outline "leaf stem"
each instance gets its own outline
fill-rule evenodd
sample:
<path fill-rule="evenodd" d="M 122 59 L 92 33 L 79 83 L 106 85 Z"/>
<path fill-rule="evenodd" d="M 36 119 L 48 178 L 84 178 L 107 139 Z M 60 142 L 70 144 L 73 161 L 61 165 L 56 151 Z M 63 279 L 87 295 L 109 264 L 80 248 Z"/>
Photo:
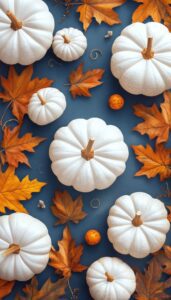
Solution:
<path fill-rule="evenodd" d="M 8 110 L 10 107 L 13 101 L 12 99 L 8 104 L 4 110 L 0 119 L 0 125 L 2 128 L 3 130 L 3 121 L 8 111 Z"/>
<path fill-rule="evenodd" d="M 74 299 L 74 294 L 71 286 L 70 283 L 69 278 L 67 282 L 68 284 L 68 288 L 70 292 L 71 296 L 71 299 Z"/>

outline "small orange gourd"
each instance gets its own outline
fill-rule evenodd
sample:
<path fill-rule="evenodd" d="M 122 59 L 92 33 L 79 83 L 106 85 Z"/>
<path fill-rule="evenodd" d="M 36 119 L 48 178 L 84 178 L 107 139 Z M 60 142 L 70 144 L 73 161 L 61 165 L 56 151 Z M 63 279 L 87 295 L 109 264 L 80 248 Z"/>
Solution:
<path fill-rule="evenodd" d="M 95 245 L 99 244 L 101 240 L 101 236 L 100 232 L 94 229 L 90 229 L 92 230 L 88 230 L 85 235 L 85 240 L 87 244 L 92 246 Z"/>
<path fill-rule="evenodd" d="M 113 110 L 118 110 L 122 109 L 122 108 L 124 105 L 125 100 L 124 99 L 121 95 L 118 94 L 114 94 L 110 96 L 108 101 L 109 107 Z"/>

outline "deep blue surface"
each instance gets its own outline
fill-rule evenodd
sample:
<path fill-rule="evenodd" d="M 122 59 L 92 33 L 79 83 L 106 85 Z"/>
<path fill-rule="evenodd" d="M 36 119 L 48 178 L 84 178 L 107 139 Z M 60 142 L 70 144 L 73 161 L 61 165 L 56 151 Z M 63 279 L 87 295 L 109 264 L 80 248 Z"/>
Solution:
<path fill-rule="evenodd" d="M 107 227 L 106 221 L 109 209 L 117 198 L 122 195 L 138 191 L 143 191 L 158 197 L 165 193 L 166 183 L 160 183 L 158 178 L 147 180 L 146 177 L 134 177 L 135 172 L 139 169 L 140 165 L 136 160 L 130 145 L 146 144 L 149 141 L 147 136 L 142 136 L 136 132 L 132 132 L 132 128 L 139 122 L 138 118 L 133 115 L 132 105 L 139 103 L 150 104 L 162 101 L 162 95 L 155 98 L 149 98 L 141 96 L 133 96 L 123 91 L 116 79 L 112 77 L 110 70 L 111 45 L 124 27 L 131 23 L 131 14 L 137 5 L 131 1 L 127 1 L 127 3 L 121 7 L 116 9 L 122 19 L 122 24 L 111 27 L 104 24 L 99 26 L 94 22 L 88 30 L 86 34 L 88 41 L 88 48 L 85 55 L 78 61 L 71 63 L 64 63 L 56 59 L 51 50 L 48 53 L 45 58 L 34 65 L 34 76 L 47 77 L 54 80 L 54 86 L 60 89 L 65 95 L 67 99 L 67 108 L 63 116 L 55 122 L 47 126 L 41 127 L 35 125 L 25 117 L 23 132 L 31 132 L 36 135 L 48 138 L 44 143 L 39 146 L 34 154 L 28 155 L 32 167 L 31 169 L 20 165 L 16 173 L 22 178 L 28 173 L 32 179 L 37 178 L 41 181 L 47 182 L 47 185 L 40 194 L 34 194 L 33 199 L 24 203 L 31 215 L 43 221 L 48 227 L 54 246 L 61 237 L 63 226 L 54 227 L 55 219 L 50 211 L 51 201 L 56 189 L 62 190 L 67 189 L 75 197 L 80 194 L 71 188 L 63 187 L 56 179 L 51 170 L 48 154 L 49 145 L 53 138 L 55 131 L 60 127 L 66 125 L 73 119 L 80 117 L 84 118 L 97 117 L 103 118 L 109 124 L 115 124 L 121 129 L 123 133 L 130 150 L 130 154 L 125 173 L 107 190 L 97 191 L 83 195 L 84 203 L 84 208 L 88 215 L 80 224 L 76 225 L 70 224 L 70 228 L 77 243 L 84 243 L 84 254 L 82 258 L 82 263 L 89 265 L 98 258 L 105 256 L 115 256 L 120 257 L 131 266 L 139 266 L 143 269 L 151 257 L 139 260 L 134 259 L 129 256 L 122 256 L 115 252 L 106 235 Z M 84 69 L 87 70 L 91 68 L 105 68 L 105 74 L 103 78 L 104 84 L 92 90 L 92 96 L 90 99 L 82 97 L 73 100 L 65 83 L 67 83 L 70 72 L 76 68 L 80 62 L 84 62 Z M 56 30 L 65 27 L 71 26 L 82 30 L 82 25 L 79 21 L 79 15 L 73 9 L 70 15 L 62 21 L 62 16 L 64 12 L 64 6 L 55 4 L 55 0 L 45 0 L 54 16 L 56 24 Z M 73 274 L 71 281 L 72 288 L 79 288 L 79 300 L 91 300 L 85 280 L 85 273 L 81 273 Z M 125 107 L 120 111 L 115 112 L 109 109 L 107 104 L 108 96 L 114 93 L 119 93 L 123 95 L 126 101 Z M 95 228 L 101 231 L 102 237 L 102 241 L 97 247 L 90 247 L 85 244 L 84 239 L 85 232 L 91 228 Z M 38 277 L 41 285 L 50 276 L 55 280 L 56 276 L 53 269 L 49 267 Z M 93 62 L 89 57 L 90 52 L 94 48 L 100 49 L 103 55 Z M 11 300 L 14 299 L 15 294 L 21 290 L 25 283 L 17 283 L 12 294 L 5 299 Z M 39 199 L 46 201 L 46 210 L 41 210 L 36 207 Z M 108 29 L 113 31 L 113 37 L 108 40 L 103 39 Z M 92 199 L 98 199 L 100 206 L 96 209 L 91 207 L 91 203 Z M 2 65 L 1 71 L 4 76 L 7 71 L 7 66 Z M 0 112 L 2 112 L 6 104 L 0 105 Z M 169 203 L 169 199 L 162 198 L 165 203 Z M 69 292 L 67 298 L 70 299 Z M 167 243 L 169 243 L 169 234 Z"/>

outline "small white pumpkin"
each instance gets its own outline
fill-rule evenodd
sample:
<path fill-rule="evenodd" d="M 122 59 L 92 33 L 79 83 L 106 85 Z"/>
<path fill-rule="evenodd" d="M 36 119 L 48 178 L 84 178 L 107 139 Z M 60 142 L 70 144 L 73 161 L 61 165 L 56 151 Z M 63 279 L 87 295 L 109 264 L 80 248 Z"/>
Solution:
<path fill-rule="evenodd" d="M 136 192 L 129 196 L 125 195 L 117 199 L 114 205 L 110 210 L 108 220 L 108 237 L 112 244 L 115 250 L 122 254 L 129 254 L 136 258 L 142 258 L 148 255 L 157 251 L 162 247 L 165 242 L 166 238 L 166 234 L 170 228 L 170 224 L 167 218 L 167 211 L 164 205 L 160 200 L 153 198 L 148 194 L 141 192 Z"/>
<path fill-rule="evenodd" d="M 125 263 L 121 260 L 117 258 L 107 257 L 103 257 L 96 261 L 88 268 L 87 275 L 87 281 L 92 298 L 96 300 L 128 300 L 134 292 L 136 287 L 136 282 L 135 275 L 132 269 Z"/>
<path fill-rule="evenodd" d="M 43 88 L 33 95 L 31 99 L 30 100 L 28 108 L 28 115 L 31 120 L 35 123 L 39 125 L 46 125 L 54 121 L 60 117 L 63 113 L 66 107 L 66 100 L 64 94 L 59 91 L 58 89 L 54 88 Z"/>
<path fill-rule="evenodd" d="M 54 54 L 62 60 L 68 62 L 76 60 L 80 58 L 84 53 L 87 47 L 87 40 L 84 34 L 79 30 L 71 27 L 72 28 L 65 28 L 61 30 L 57 31 L 57 33 L 55 34 L 52 46 L 53 48 Z"/>
<path fill-rule="evenodd" d="M 83 192 L 89 192 L 95 189 L 104 189 L 113 184 L 117 177 L 121 175 L 125 170 L 126 166 L 125 163 L 128 158 L 128 148 L 123 139 L 123 135 L 118 127 L 111 125 L 107 125 L 101 118 L 92 118 L 88 120 L 82 119 L 76 119 L 70 122 L 68 126 L 60 128 L 56 133 L 53 141 L 50 146 L 49 154 L 52 161 L 52 170 L 62 184 L 69 186 L 73 186 L 76 190 Z"/>
<path fill-rule="evenodd" d="M 47 5 L 41 0 L 0 0 L 0 39 L 1 43 L 0 52 L 0 60 L 8 64 L 14 64 L 19 63 L 23 65 L 29 65 L 42 58 L 50 47 L 53 39 L 54 21 L 52 14 L 50 13 Z"/>
<path fill-rule="evenodd" d="M 49 258 L 49 252 L 51 248 L 51 239 L 48 233 L 47 227 L 40 221 L 36 219 L 29 215 L 22 213 L 14 213 L 10 215 L 5 215 L 0 217 L 0 278 L 4 280 L 10 281 L 14 280 L 23 281 L 27 281 L 35 275 L 40 273 L 46 268 Z"/>
<path fill-rule="evenodd" d="M 153 22 L 146 23 L 148 24 L 138 23 L 134 23 L 128 26 L 122 31 L 120 36 L 114 41 L 112 48 L 111 70 L 114 76 L 119 79 L 121 86 L 130 93 L 135 95 L 142 94 L 148 96 L 154 96 L 158 95 L 164 91 L 171 88 L 171 33 L 169 33 L 168 28 L 162 24 Z"/>

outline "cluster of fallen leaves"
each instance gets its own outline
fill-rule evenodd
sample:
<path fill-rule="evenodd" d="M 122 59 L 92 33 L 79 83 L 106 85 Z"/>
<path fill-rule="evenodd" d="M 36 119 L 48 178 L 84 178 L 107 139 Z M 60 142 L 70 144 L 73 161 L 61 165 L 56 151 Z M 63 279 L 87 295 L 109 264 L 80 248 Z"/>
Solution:
<path fill-rule="evenodd" d="M 0 212 L 5 213 L 7 208 L 14 211 L 27 213 L 27 211 L 21 203 L 20 201 L 24 201 L 29 200 L 34 192 L 39 192 L 45 184 L 44 182 L 40 182 L 36 179 L 30 180 L 28 176 L 20 180 L 15 173 L 15 169 L 19 166 L 20 163 L 30 166 L 29 161 L 25 153 L 26 152 L 34 152 L 36 147 L 42 142 L 44 141 L 44 138 L 38 137 L 33 137 L 31 133 L 21 134 L 23 117 L 27 112 L 29 100 L 33 93 L 42 88 L 50 86 L 53 82 L 46 78 L 40 79 L 36 78 L 31 80 L 33 73 L 33 67 L 31 66 L 25 67 L 19 76 L 13 66 L 10 66 L 7 79 L 1 76 L 1 85 L 3 90 L 0 94 L 0 98 L 5 102 L 9 102 L 6 109 L 4 110 L 7 114 L 7 108 L 11 107 L 12 113 L 17 119 L 19 125 L 13 128 L 11 128 L 5 125 L 3 127 L 3 122 L 5 117 L 5 113 L 2 114 L 1 122 L 0 159 L 1 170 L 0 171 Z M 9 124 L 6 120 L 5 124 Z"/>
<path fill-rule="evenodd" d="M 80 259 L 83 253 L 83 245 L 76 246 L 74 239 L 72 237 L 70 230 L 68 226 L 66 226 L 63 232 L 63 236 L 62 240 L 58 242 L 59 250 L 52 249 L 50 255 L 50 265 L 55 269 L 57 273 L 67 278 L 71 277 L 72 272 L 80 272 L 84 271 L 87 267 L 80 264 Z M 53 201 L 53 205 L 51 208 L 53 215 L 58 218 L 58 222 L 55 224 L 65 224 L 71 221 L 76 224 L 86 217 L 87 214 L 83 211 L 83 203 L 81 195 L 77 199 L 73 200 L 70 194 L 66 191 L 62 192 L 56 192 Z"/>
<path fill-rule="evenodd" d="M 161 109 L 160 110 L 156 104 L 154 104 L 150 107 L 145 106 L 140 104 L 134 106 L 134 111 L 135 115 L 145 120 L 133 129 L 137 131 L 142 135 L 147 134 L 151 140 L 156 138 L 156 145 L 154 150 L 148 143 L 145 148 L 143 145 L 133 146 L 133 149 L 136 155 L 138 161 L 143 164 L 143 167 L 134 175 L 139 176 L 144 175 L 150 178 L 152 178 L 159 174 L 161 181 L 171 178 L 171 149 L 167 148 L 165 144 L 169 138 L 169 133 L 171 130 L 171 92 L 164 92 L 164 102 L 160 105 Z"/>
<path fill-rule="evenodd" d="M 81 0 L 80 2 L 69 0 L 63 0 L 68 4 L 69 2 L 69 7 L 76 4 L 78 4 L 77 11 L 80 15 L 80 22 L 82 22 L 85 32 L 89 27 L 94 19 L 99 25 L 103 22 L 111 26 L 115 24 L 122 23 L 118 15 L 114 9 L 122 5 L 126 2 L 128 7 L 130 3 L 130 0 Z M 132 0 L 139 4 L 135 10 L 132 16 L 132 22 L 144 22 L 147 18 L 151 17 L 152 20 L 156 22 L 162 22 L 171 30 L 171 0 Z"/>
<path fill-rule="evenodd" d="M 158 252 L 154 254 L 154 256 L 150 262 L 147 268 L 143 273 L 138 270 L 136 270 L 136 277 L 137 283 L 135 297 L 136 300 L 154 300 L 171 299 L 171 295 L 167 293 L 167 289 L 171 287 L 171 248 L 170 246 L 164 246 L 164 248 Z M 169 275 L 167 279 L 163 281 L 163 275 L 164 273 L 168 275 Z"/>

